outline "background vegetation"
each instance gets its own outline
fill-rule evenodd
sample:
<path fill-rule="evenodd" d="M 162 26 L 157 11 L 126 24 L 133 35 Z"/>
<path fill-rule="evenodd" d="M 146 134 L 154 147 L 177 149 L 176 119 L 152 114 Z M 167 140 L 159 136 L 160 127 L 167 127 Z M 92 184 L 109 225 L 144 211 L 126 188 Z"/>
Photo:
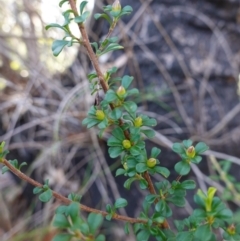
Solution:
<path fill-rule="evenodd" d="M 87 133 L 80 123 L 86 115 L 86 111 L 94 100 L 89 91 L 86 75 L 91 71 L 90 66 L 84 52 L 77 55 L 78 49 L 69 48 L 56 59 L 52 55 L 50 48 L 53 38 L 62 34 L 54 30 L 48 33 L 43 29 L 47 23 L 63 21 L 61 15 L 50 4 L 43 1 L 26 1 L 1 1 L 1 12 L 0 55 L 1 59 L 0 72 L 0 80 L 1 140 L 5 140 L 11 153 L 10 158 L 29 162 L 27 173 L 39 180 L 49 179 L 51 186 L 65 195 L 72 191 L 86 196 L 86 202 L 103 207 L 112 200 L 120 196 L 122 183 L 118 185 L 111 170 L 115 169 L 119 162 L 109 163 L 105 150 L 105 144 L 98 140 L 94 131 Z M 121 34 L 122 42 L 126 44 L 126 51 L 116 56 L 111 55 L 101 60 L 102 68 L 116 65 L 120 68 L 119 75 L 127 70 L 134 75 L 138 87 L 142 87 L 142 98 L 138 100 L 142 105 L 141 113 L 147 113 L 158 120 L 158 133 L 153 141 L 167 153 L 173 142 L 185 136 L 191 137 L 194 141 L 203 140 L 215 151 L 208 151 L 204 165 L 199 168 L 194 166 L 193 170 L 200 187 L 205 191 L 209 185 L 218 187 L 219 192 L 226 200 L 230 200 L 229 204 L 236 210 L 240 202 L 239 195 L 239 185 L 232 169 L 237 170 L 239 163 L 239 117 L 240 106 L 237 100 L 233 104 L 221 91 L 216 92 L 210 81 L 215 73 L 211 74 L 212 69 L 205 70 L 207 65 L 219 63 L 214 54 L 205 53 L 206 58 L 200 59 L 187 74 L 187 68 L 179 53 L 172 35 L 166 35 L 162 26 L 154 18 L 151 2 L 146 1 L 138 8 L 134 9 L 134 15 L 126 25 L 124 21 L 116 31 Z M 0 177 L 1 198 L 0 207 L 3 217 L 0 221 L 2 240 L 48 240 L 43 231 L 50 235 L 49 225 L 56 204 L 50 203 L 44 206 L 43 213 L 41 204 L 32 198 L 32 188 L 25 183 L 20 183 L 9 174 Z M 230 40 L 224 37 L 224 29 L 220 30 L 201 12 L 196 18 L 200 21 L 205 18 L 205 23 L 216 36 L 214 40 L 226 51 L 226 58 L 233 71 L 221 80 L 229 86 L 221 85 L 219 89 L 233 89 L 232 93 L 237 93 L 238 84 L 238 60 L 232 52 Z M 147 47 L 156 36 L 163 36 L 185 74 L 184 81 L 179 84 L 174 81 L 174 74 L 164 67 L 170 57 L 166 55 L 166 61 L 163 66 L 155 50 Z M 136 53 L 139 48 L 143 54 L 144 60 L 153 63 L 166 83 L 158 85 L 159 78 L 152 79 L 151 84 L 147 82 L 148 76 L 141 73 L 142 58 Z M 144 36 L 147 27 L 143 25 L 146 18 L 156 25 L 158 34 Z M 93 39 L 101 36 L 96 36 L 97 31 L 92 33 L 92 29 L 97 28 L 90 23 L 89 32 Z M 191 213 L 192 200 L 189 196 L 189 204 L 182 214 Z M 214 108 L 210 108 L 204 91 L 211 97 Z M 120 238 L 124 235 L 116 225 L 113 230 Z M 201 68 L 204 73 L 202 79 L 195 70 Z M 173 166 L 176 156 L 169 159 L 169 166 Z M 218 113 L 208 120 L 208 113 Z M 227 109 L 222 102 L 231 102 Z M 188 99 L 187 91 L 192 92 L 192 97 Z M 43 237 L 39 237 L 39 229 L 42 230 Z M 193 112 L 189 103 L 196 107 Z M 127 210 L 121 210 L 122 214 L 126 214 Z M 96 200 L 96 194 L 102 198 Z M 175 99 L 175 104 L 168 100 Z M 231 162 L 236 166 L 231 169 Z M 237 95 L 233 94 L 236 100 Z"/>

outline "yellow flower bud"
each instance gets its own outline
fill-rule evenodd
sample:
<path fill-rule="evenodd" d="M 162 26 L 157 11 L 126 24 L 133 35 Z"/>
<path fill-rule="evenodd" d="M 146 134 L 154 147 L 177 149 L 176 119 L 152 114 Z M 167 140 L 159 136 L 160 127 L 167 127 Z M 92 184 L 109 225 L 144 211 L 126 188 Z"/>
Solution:
<path fill-rule="evenodd" d="M 123 166 L 125 170 L 128 170 L 127 162 L 124 162 Z"/>
<path fill-rule="evenodd" d="M 128 140 L 123 140 L 122 144 L 125 149 L 130 149 L 131 147 L 131 142 Z"/>
<path fill-rule="evenodd" d="M 112 11 L 117 12 L 117 11 L 121 11 L 121 5 L 119 0 L 116 0 L 112 5 Z"/>
<path fill-rule="evenodd" d="M 96 114 L 96 119 L 99 120 L 104 120 L 105 116 L 104 112 L 101 110 L 97 110 L 95 116 Z"/>
<path fill-rule="evenodd" d="M 5 141 L 3 141 L 0 145 L 0 152 L 1 154 L 4 150 L 5 145 Z"/>
<path fill-rule="evenodd" d="M 155 167 L 157 163 L 157 160 L 155 158 L 151 158 L 147 160 L 147 166 L 151 168 Z"/>
<path fill-rule="evenodd" d="M 187 156 L 191 158 L 195 157 L 196 152 L 194 146 L 190 146 L 186 151 Z"/>
<path fill-rule="evenodd" d="M 137 127 L 141 127 L 142 125 L 142 118 L 141 117 L 137 117 L 134 121 L 134 126 Z"/>
<path fill-rule="evenodd" d="M 233 235 L 236 233 L 236 229 L 234 224 L 231 224 L 227 229 L 228 234 Z"/>
<path fill-rule="evenodd" d="M 117 94 L 120 98 L 124 96 L 126 92 L 125 88 L 122 86 L 120 86 L 117 91 Z"/>

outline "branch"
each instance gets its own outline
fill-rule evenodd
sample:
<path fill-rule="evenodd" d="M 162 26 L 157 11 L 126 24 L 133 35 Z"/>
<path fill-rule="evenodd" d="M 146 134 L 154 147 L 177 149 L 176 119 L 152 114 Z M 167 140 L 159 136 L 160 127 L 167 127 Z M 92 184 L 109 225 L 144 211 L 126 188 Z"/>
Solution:
<path fill-rule="evenodd" d="M 108 84 L 105 81 L 104 76 L 101 71 L 98 61 L 98 59 L 93 50 L 89 40 L 87 32 L 83 23 L 79 23 L 78 26 L 82 36 L 82 40 L 81 42 L 84 46 L 86 49 L 89 57 L 98 76 L 100 84 L 101 84 L 102 88 L 104 90 L 105 94 L 109 88 Z M 151 194 L 156 194 L 150 175 L 146 172 L 145 171 L 144 176 L 144 177 L 148 183 L 148 188 Z M 79 16 L 78 15 L 77 7 L 76 6 L 76 2 L 73 0 L 69 0 L 69 3 L 74 13 L 75 17 Z M 129 132 L 125 130 L 124 133 L 125 137 L 129 140 L 130 139 Z M 165 220 L 162 227 L 169 228 L 169 223 Z M 119 126 L 123 126 L 123 122 L 122 119 L 119 119 Z M 110 106 L 113 110 L 114 108 L 114 107 L 111 103 Z M 109 30 L 109 36 L 112 32 L 112 30 Z"/>
<path fill-rule="evenodd" d="M 16 168 L 12 165 L 5 159 L 4 159 L 0 162 L 4 165 L 8 167 L 11 172 L 21 179 L 31 184 L 36 187 L 42 187 L 44 186 L 40 183 L 29 177 Z M 118 220 L 128 222 L 133 224 L 136 223 L 147 223 L 147 220 L 128 217 L 127 216 L 119 215 L 115 213 L 112 218 Z M 93 213 L 97 213 L 102 215 L 103 216 L 107 216 L 108 214 L 107 212 L 92 208 L 85 205 L 80 204 L 80 209 L 87 212 Z M 54 191 L 52 191 L 53 196 L 64 204 L 69 205 L 72 201 L 64 196 Z"/>

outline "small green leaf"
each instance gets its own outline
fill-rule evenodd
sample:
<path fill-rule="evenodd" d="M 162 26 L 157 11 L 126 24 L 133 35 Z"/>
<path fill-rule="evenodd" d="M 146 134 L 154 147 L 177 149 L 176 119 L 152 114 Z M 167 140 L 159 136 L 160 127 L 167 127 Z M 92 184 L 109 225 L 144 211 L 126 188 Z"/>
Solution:
<path fill-rule="evenodd" d="M 43 188 L 41 187 L 36 187 L 33 189 L 33 193 L 36 194 L 37 194 L 43 191 Z"/>
<path fill-rule="evenodd" d="M 125 207 L 125 205 L 126 207 L 128 203 L 126 199 L 120 198 L 119 198 L 115 201 L 114 206 L 116 209 Z"/>
<path fill-rule="evenodd" d="M 129 234 L 129 223 L 127 223 L 129 222 L 125 223 L 124 228 L 124 230 L 125 234 Z"/>
<path fill-rule="evenodd" d="M 96 241 L 105 241 L 106 240 L 104 235 L 102 234 L 100 234 L 100 236 L 99 234 L 95 240 Z"/>
<path fill-rule="evenodd" d="M 174 223 L 178 231 L 183 231 L 185 224 L 184 225 L 184 220 L 174 220 Z"/>
<path fill-rule="evenodd" d="M 123 151 L 123 148 L 121 147 L 110 147 L 108 150 L 109 154 L 111 158 L 115 158 L 119 156 Z"/>
<path fill-rule="evenodd" d="M 130 151 L 131 155 L 136 156 L 138 156 L 141 151 L 141 147 L 137 146 L 134 146 L 130 148 Z"/>
<path fill-rule="evenodd" d="M 190 160 L 192 161 L 190 162 L 197 164 L 199 164 L 201 162 L 202 158 L 201 156 L 196 156 Z"/>
<path fill-rule="evenodd" d="M 200 154 L 204 152 L 210 148 L 203 142 L 199 142 L 195 147 L 195 150 L 197 154 Z"/>
<path fill-rule="evenodd" d="M 119 140 L 121 140 L 121 141 L 125 139 L 125 138 L 123 130 L 119 127 L 117 127 L 112 131 L 112 135 Z"/>
<path fill-rule="evenodd" d="M 180 154 L 185 153 L 185 149 L 183 147 L 181 143 L 174 143 L 172 147 L 172 150 L 175 152 Z"/>
<path fill-rule="evenodd" d="M 146 196 L 145 199 L 148 203 L 153 203 L 157 197 L 158 196 L 154 194 L 150 194 Z"/>
<path fill-rule="evenodd" d="M 139 182 L 140 188 L 143 190 L 148 188 L 148 183 L 145 179 L 141 179 Z"/>
<path fill-rule="evenodd" d="M 137 235 L 137 241 L 148 241 L 148 240 L 150 236 L 150 232 L 147 230 L 141 230 Z"/>
<path fill-rule="evenodd" d="M 194 210 L 192 215 L 196 218 L 201 221 L 201 220 L 205 219 L 207 215 L 205 210 L 201 209 L 196 209 Z"/>
<path fill-rule="evenodd" d="M 19 169 L 18 162 L 18 160 L 16 159 L 12 160 L 9 160 L 9 163 L 17 169 Z"/>
<path fill-rule="evenodd" d="M 172 211 L 164 200 L 160 200 L 155 206 L 155 210 L 163 215 L 163 216 L 168 217 L 172 215 Z"/>
<path fill-rule="evenodd" d="M 53 190 L 49 189 L 48 190 L 44 192 L 39 195 L 39 200 L 43 202 L 48 202 L 52 197 L 52 191 Z"/>
<path fill-rule="evenodd" d="M 94 48 L 96 53 L 98 50 L 98 43 L 96 42 L 91 43 L 91 44 Z M 94 76 L 95 79 L 97 76 L 97 75 L 95 72 L 93 76 L 91 76 L 92 80 Z M 88 78 L 90 81 L 89 77 Z M 89 76 L 89 75 L 88 74 L 88 76 Z"/>
<path fill-rule="evenodd" d="M 118 108 L 115 108 L 114 110 L 110 112 L 109 117 L 114 120 L 116 120 L 120 119 L 122 115 L 122 111 Z"/>
<path fill-rule="evenodd" d="M 139 231 L 142 225 L 143 224 L 138 223 L 134 224 L 134 228 L 133 226 L 134 232 L 135 234 Z"/>
<path fill-rule="evenodd" d="M 7 173 L 5 172 L 9 171 L 9 168 L 7 166 L 3 166 L 2 169 L 2 174 Z"/>
<path fill-rule="evenodd" d="M 99 121 L 100 120 L 87 118 L 83 120 L 82 124 L 85 125 L 87 124 L 87 129 L 89 129 L 98 124 L 99 124 Z"/>
<path fill-rule="evenodd" d="M 112 214 L 107 214 L 109 215 L 106 215 L 105 219 L 106 217 L 106 220 L 110 221 L 112 218 Z"/>
<path fill-rule="evenodd" d="M 156 166 L 154 169 L 156 172 L 160 174 L 166 178 L 168 178 L 170 174 L 170 171 L 166 168 L 164 167 Z"/>
<path fill-rule="evenodd" d="M 68 32 L 68 27 L 67 27 L 70 23 L 72 19 L 73 18 L 68 18 L 70 17 L 70 13 L 74 13 L 73 10 L 68 10 L 63 13 L 63 14 L 65 21 L 62 26 L 63 27 L 65 28 L 63 30 L 66 32 Z"/>
<path fill-rule="evenodd" d="M 66 32 L 67 32 L 67 29 L 60 25 L 55 23 L 52 23 L 46 26 L 45 27 L 46 31 L 47 30 L 50 28 L 59 28 Z"/>
<path fill-rule="evenodd" d="M 69 221 L 68 220 L 65 215 L 58 213 L 56 214 L 55 215 L 53 221 L 53 226 L 59 228 L 66 228 L 70 227 Z"/>
<path fill-rule="evenodd" d="M 61 0 L 59 4 L 59 8 L 60 6 L 61 8 L 64 3 L 70 1 L 68 0 Z"/>
<path fill-rule="evenodd" d="M 209 241 L 211 238 L 212 234 L 210 226 L 207 224 L 205 225 L 200 225 L 197 229 L 194 234 L 195 237 L 202 241 Z"/>
<path fill-rule="evenodd" d="M 115 136 L 111 136 L 108 140 L 107 142 L 108 146 L 113 146 L 111 147 L 118 146 L 122 147 L 122 140 L 117 139 Z"/>
<path fill-rule="evenodd" d="M 96 72 L 95 72 L 88 74 L 87 79 L 88 77 L 89 81 L 91 81 L 96 78 L 97 78 L 97 76 Z M 93 44 L 95 43 L 90 43 L 94 46 Z M 97 43 L 96 42 L 96 44 L 97 44 Z"/>
<path fill-rule="evenodd" d="M 116 176 L 122 175 L 126 173 L 126 170 L 121 168 L 120 168 L 118 169 L 117 169 L 115 177 Z"/>
<path fill-rule="evenodd" d="M 85 22 L 88 17 L 89 17 L 90 13 L 91 12 L 87 11 L 85 12 L 80 16 L 75 17 L 74 20 L 76 23 L 80 23 L 80 24 Z"/>
<path fill-rule="evenodd" d="M 153 138 L 155 135 L 155 131 L 150 129 L 144 129 L 146 130 L 142 130 L 140 131 L 144 134 L 149 138 Z"/>
<path fill-rule="evenodd" d="M 199 195 L 199 193 L 195 195 L 194 196 L 194 202 L 200 206 L 201 208 L 205 209 L 205 202 L 206 196 L 203 196 Z"/>
<path fill-rule="evenodd" d="M 25 162 L 21 163 L 18 169 L 20 170 L 22 167 L 28 165 L 26 164 L 28 163 Z"/>
<path fill-rule="evenodd" d="M 107 20 L 110 25 L 112 24 L 112 19 L 109 17 L 110 16 L 105 13 L 99 14 L 101 13 L 96 13 L 94 16 L 94 17 L 97 21 L 99 18 L 103 18 Z"/>
<path fill-rule="evenodd" d="M 71 193 L 68 195 L 68 199 L 69 199 L 74 202 L 80 202 L 80 201 L 82 197 L 81 195 L 73 193 Z"/>
<path fill-rule="evenodd" d="M 181 183 L 181 187 L 184 189 L 195 189 L 196 188 L 196 184 L 195 181 L 191 180 L 186 180 Z"/>
<path fill-rule="evenodd" d="M 80 13 L 82 16 L 83 12 L 83 11 L 88 2 L 86 1 L 82 1 L 80 5 Z"/>
<path fill-rule="evenodd" d="M 104 100 L 105 100 L 109 103 L 114 101 L 114 100 L 118 99 L 118 97 L 116 93 L 111 89 L 109 89 L 105 95 Z"/>
<path fill-rule="evenodd" d="M 184 197 L 177 196 L 173 195 L 174 196 L 171 196 L 166 199 L 167 201 L 172 203 L 178 207 L 184 207 L 185 205 L 185 201 Z"/>
<path fill-rule="evenodd" d="M 56 214 L 61 213 L 59 214 L 64 214 L 65 213 L 67 208 L 69 207 L 65 205 L 62 205 L 58 207 L 57 208 L 55 212 Z"/>
<path fill-rule="evenodd" d="M 183 231 L 185 232 L 180 232 L 177 234 L 176 241 L 193 241 L 193 232 L 189 231 Z"/>
<path fill-rule="evenodd" d="M 131 89 L 127 91 L 128 96 L 134 95 L 138 95 L 139 94 L 139 90 L 135 88 Z"/>
<path fill-rule="evenodd" d="M 81 223 L 79 227 L 81 232 L 85 235 L 89 235 L 89 225 L 86 223 Z"/>
<path fill-rule="evenodd" d="M 53 54 L 55 57 L 59 55 L 65 46 L 69 44 L 69 41 L 63 40 L 55 40 L 52 45 L 52 50 Z"/>
<path fill-rule="evenodd" d="M 108 121 L 105 117 L 105 119 L 101 121 L 98 125 L 98 128 L 101 129 L 106 129 L 108 126 Z"/>
<path fill-rule="evenodd" d="M 65 212 L 66 215 L 71 217 L 71 219 L 74 223 L 77 220 L 79 213 L 80 208 L 79 203 L 75 202 L 71 202 L 69 206 L 67 208 Z"/>
<path fill-rule="evenodd" d="M 124 188 L 125 188 L 129 190 L 132 183 L 132 182 L 136 180 L 136 177 L 132 177 L 128 179 L 124 182 Z"/>
<path fill-rule="evenodd" d="M 137 108 L 137 104 L 136 106 L 135 102 L 129 101 L 125 101 L 123 105 L 127 112 L 132 113 L 136 112 Z"/>
<path fill-rule="evenodd" d="M 138 163 L 136 166 L 136 170 L 138 173 L 142 173 L 146 171 L 147 171 L 148 167 L 147 167 L 146 163 Z"/>
<path fill-rule="evenodd" d="M 192 141 L 190 140 L 185 140 L 183 141 L 183 145 L 184 145 L 186 149 L 190 147 L 192 145 Z"/>
<path fill-rule="evenodd" d="M 157 123 L 156 119 L 152 118 L 150 118 L 146 115 L 141 115 L 143 121 L 143 125 L 146 126 L 151 126 L 152 127 L 157 125 Z"/>
<path fill-rule="evenodd" d="M 181 161 L 177 163 L 174 167 L 175 171 L 180 175 L 186 175 L 190 172 L 191 168 L 190 169 L 190 164 L 185 161 Z"/>
<path fill-rule="evenodd" d="M 44 182 L 44 186 L 47 185 L 45 186 L 49 187 L 49 179 L 46 179 Z"/>
<path fill-rule="evenodd" d="M 227 219 L 231 219 L 233 215 L 232 211 L 228 209 L 224 209 L 220 211 L 216 216 L 216 217 L 225 221 Z"/>
<path fill-rule="evenodd" d="M 52 241 L 70 241 L 72 239 L 72 235 L 70 234 L 57 234 L 53 239 Z"/>
<path fill-rule="evenodd" d="M 110 213 L 112 212 L 112 208 L 110 204 L 107 204 L 106 206 L 106 210 L 109 214 Z"/>
<path fill-rule="evenodd" d="M 128 5 L 124 7 L 121 12 L 120 16 L 127 15 L 131 14 L 131 13 L 133 10 L 131 6 Z"/>
<path fill-rule="evenodd" d="M 121 12 L 121 10 L 117 10 L 119 11 L 110 11 L 110 15 L 114 18 L 118 18 Z"/>
<path fill-rule="evenodd" d="M 161 150 L 159 148 L 155 147 L 153 149 L 152 147 L 151 153 L 151 157 L 155 158 L 160 154 Z"/>
<path fill-rule="evenodd" d="M 89 225 L 90 231 L 91 234 L 95 234 L 97 230 L 98 230 L 101 225 L 103 221 L 103 216 L 100 214 L 91 213 L 88 215 L 88 219 L 87 220 Z"/>
<path fill-rule="evenodd" d="M 103 51 L 97 54 L 98 57 L 102 56 L 102 55 L 107 53 L 111 51 L 122 49 L 124 48 L 124 47 L 116 43 L 110 43 Z"/>
<path fill-rule="evenodd" d="M 133 80 L 133 77 L 131 76 L 125 75 L 124 77 L 123 75 L 122 82 L 122 86 L 126 89 L 130 86 Z"/>

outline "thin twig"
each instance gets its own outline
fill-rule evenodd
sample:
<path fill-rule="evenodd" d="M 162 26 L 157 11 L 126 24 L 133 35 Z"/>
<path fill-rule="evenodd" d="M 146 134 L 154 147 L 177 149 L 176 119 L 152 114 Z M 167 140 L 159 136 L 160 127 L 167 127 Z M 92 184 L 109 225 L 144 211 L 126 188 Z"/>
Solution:
<path fill-rule="evenodd" d="M 16 176 L 25 181 L 31 184 L 36 187 L 42 187 L 44 186 L 40 183 L 29 177 L 16 168 L 12 165 L 5 159 L 3 159 L 1 163 L 7 167 L 8 167 L 10 171 L 14 173 Z M 127 222 L 134 224 L 135 223 L 147 223 L 147 220 L 128 217 L 127 216 L 119 215 L 115 213 L 112 217 L 114 219 Z M 87 212 L 96 213 L 100 214 L 104 216 L 107 216 L 108 214 L 107 212 L 92 208 L 82 204 L 80 204 L 80 209 Z M 53 196 L 57 199 L 59 200 L 63 203 L 67 205 L 69 205 L 72 201 L 64 196 L 54 191 L 52 191 Z"/>
<path fill-rule="evenodd" d="M 82 36 L 82 39 L 80 44 L 83 44 L 87 51 L 89 57 L 98 76 L 100 84 L 105 93 L 108 91 L 109 87 L 106 81 L 105 81 L 103 73 L 101 71 L 96 54 L 94 52 L 90 43 L 87 32 L 83 23 L 79 23 L 78 26 Z M 144 176 L 145 178 L 148 183 L 148 188 L 151 194 L 156 194 L 150 175 L 146 172 L 145 171 Z M 75 17 L 79 16 L 77 10 L 76 6 L 76 2 L 73 0 L 69 0 L 69 3 L 74 13 Z M 163 224 L 161 226 L 165 228 L 169 228 L 169 223 L 165 220 Z M 129 131 L 128 133 L 125 129 L 124 134 L 127 139 L 130 139 Z M 119 118 L 119 126 L 123 126 L 123 121 Z M 114 106 L 110 104 L 110 108 L 114 109 Z"/>

